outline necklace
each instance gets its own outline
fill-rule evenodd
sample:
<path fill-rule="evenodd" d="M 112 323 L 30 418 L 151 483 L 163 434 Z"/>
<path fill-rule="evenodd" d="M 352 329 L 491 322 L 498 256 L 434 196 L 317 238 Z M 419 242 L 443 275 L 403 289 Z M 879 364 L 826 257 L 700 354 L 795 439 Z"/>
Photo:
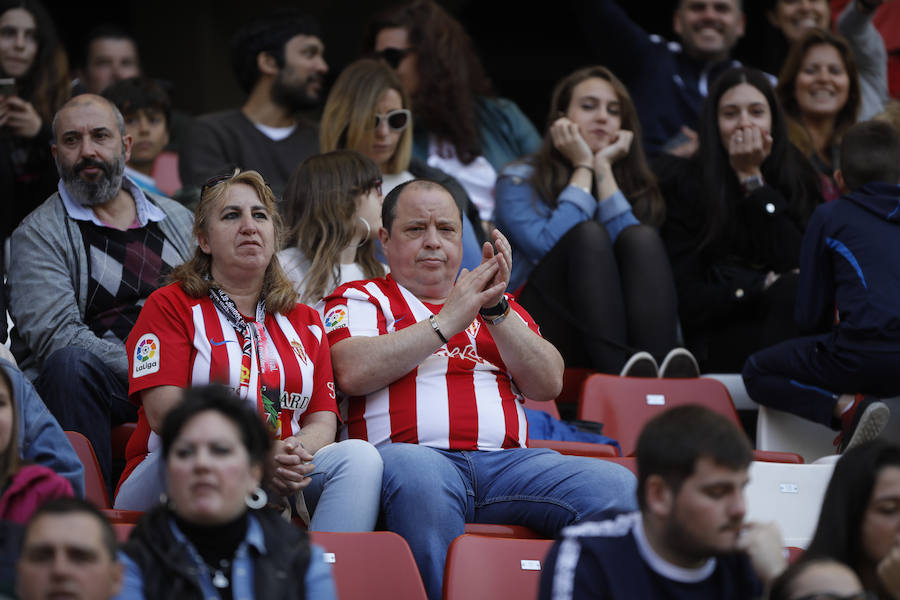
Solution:
<path fill-rule="evenodd" d="M 224 573 L 229 570 L 230 561 L 223 559 L 219 561 L 218 568 L 207 565 L 207 570 L 212 577 L 212 584 L 218 589 L 226 589 L 230 584 L 228 577 Z"/>

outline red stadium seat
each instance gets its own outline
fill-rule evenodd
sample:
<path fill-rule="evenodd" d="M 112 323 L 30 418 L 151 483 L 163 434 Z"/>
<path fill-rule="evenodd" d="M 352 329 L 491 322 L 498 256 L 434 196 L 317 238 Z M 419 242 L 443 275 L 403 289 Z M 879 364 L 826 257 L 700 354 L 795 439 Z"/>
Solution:
<path fill-rule="evenodd" d="M 465 533 L 472 535 L 482 535 L 486 536 L 499 537 L 523 539 L 547 539 L 528 527 L 517 525 L 491 524 L 473 523 L 465 524 Z"/>
<path fill-rule="evenodd" d="M 638 437 L 645 423 L 657 415 L 672 407 L 689 404 L 702 405 L 726 417 L 740 427 L 740 422 L 727 388 L 719 381 L 709 378 L 673 379 L 624 377 L 602 374 L 593 374 L 585 381 L 579 405 L 578 418 L 603 423 L 605 434 L 619 441 L 624 456 L 634 456 Z M 802 457 L 793 453 L 755 451 L 755 458 L 761 461 L 803 463 Z"/>
<path fill-rule="evenodd" d="M 545 557 L 552 544 L 553 540 L 515 539 L 474 535 L 462 535 L 453 541 L 448 550 L 444 573 L 443 600 L 491 600 L 499 598 L 510 598 L 528 600 L 536 598 Z"/>
<path fill-rule="evenodd" d="M 311 541 L 325 549 L 325 560 L 332 564 L 332 572 L 340 600 L 392 600 L 396 599 L 425 600 L 426 593 L 414 559 L 408 546 L 403 538 L 391 532 L 340 533 L 325 532 L 310 532 Z"/>
<path fill-rule="evenodd" d="M 65 431 L 66 435 L 82 463 L 84 470 L 85 498 L 103 510 L 111 508 L 109 496 L 95 452 L 89 440 L 80 433 L 73 431 Z"/>
<path fill-rule="evenodd" d="M 548 448 L 565 455 L 584 456 L 598 458 L 606 458 L 618 456 L 618 450 L 612 445 L 583 442 L 551 440 L 541 440 L 529 439 L 528 443 L 528 447 L 533 448 Z"/>

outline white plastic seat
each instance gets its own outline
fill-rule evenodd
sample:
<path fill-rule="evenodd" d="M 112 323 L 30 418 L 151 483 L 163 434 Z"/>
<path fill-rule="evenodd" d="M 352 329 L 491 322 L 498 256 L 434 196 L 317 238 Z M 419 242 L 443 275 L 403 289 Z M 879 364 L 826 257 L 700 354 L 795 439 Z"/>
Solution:
<path fill-rule="evenodd" d="M 749 470 L 750 481 L 744 492 L 747 506 L 746 520 L 756 522 L 775 521 L 782 532 L 784 546 L 806 548 L 810 542 L 817 525 L 823 499 L 835 464 L 799 464 L 773 463 L 754 461 Z"/>
<path fill-rule="evenodd" d="M 777 410 L 760 405 L 758 415 L 756 434 L 756 445 L 758 449 L 764 450 L 794 452 L 801 455 L 806 463 L 811 463 L 822 457 L 835 454 L 835 448 L 832 442 L 838 433 L 823 425 L 807 420 L 787 412 Z"/>

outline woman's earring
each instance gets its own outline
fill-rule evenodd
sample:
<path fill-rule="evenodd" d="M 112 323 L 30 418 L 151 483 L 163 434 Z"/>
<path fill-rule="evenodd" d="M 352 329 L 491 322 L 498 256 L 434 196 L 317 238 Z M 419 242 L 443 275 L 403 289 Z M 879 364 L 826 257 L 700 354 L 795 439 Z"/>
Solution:
<path fill-rule="evenodd" d="M 266 492 L 261 487 L 257 487 L 254 491 L 245 496 L 245 502 L 249 509 L 257 510 L 262 508 L 268 504 L 268 498 Z"/>

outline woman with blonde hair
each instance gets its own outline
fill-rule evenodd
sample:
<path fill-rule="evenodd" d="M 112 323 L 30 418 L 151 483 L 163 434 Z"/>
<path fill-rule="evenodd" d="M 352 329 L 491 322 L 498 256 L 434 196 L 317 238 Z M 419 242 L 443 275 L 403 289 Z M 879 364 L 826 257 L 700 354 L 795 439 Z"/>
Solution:
<path fill-rule="evenodd" d="M 357 151 L 372 160 L 381 172 L 384 195 L 403 182 L 416 178 L 430 179 L 439 182 L 451 192 L 463 216 L 463 237 L 464 251 L 462 267 L 472 269 L 481 263 L 481 245 L 487 238 L 481 226 L 478 211 L 461 184 L 448 174 L 427 164 L 418 158 L 412 158 L 413 125 L 409 99 L 396 72 L 383 62 L 371 59 L 361 59 L 346 67 L 335 82 L 326 101 L 320 125 L 320 148 L 322 152 L 344 149 Z M 289 226 L 296 225 L 288 218 Z"/>
<path fill-rule="evenodd" d="M 385 274 L 385 266 L 375 257 L 375 242 L 381 223 L 381 174 L 373 162 L 361 154 L 346 149 L 311 156 L 295 170 L 288 183 L 285 194 L 286 220 L 293 224 L 286 240 L 287 248 L 281 251 L 278 257 L 302 302 L 313 305 L 343 282 L 380 277 Z"/>
<path fill-rule="evenodd" d="M 155 505 L 165 488 L 159 436 L 164 418 L 183 398 L 183 389 L 210 383 L 226 384 L 261 416 L 275 440 L 264 487 L 277 506 L 293 505 L 301 518 L 311 514 L 310 529 L 333 531 L 372 530 L 379 509 L 382 465 L 377 449 L 357 439 L 334 443 L 338 420 L 329 347 L 319 315 L 310 307 L 297 303 L 297 295 L 275 257 L 282 229 L 273 193 L 257 171 L 236 172 L 211 179 L 203 186 L 193 225 L 198 244 L 194 257 L 172 272 L 173 283 L 150 294 L 126 343 L 130 363 L 129 392 L 131 400 L 140 406 L 137 429 L 126 449 L 127 464 L 117 494 L 115 507 L 143 511 Z"/>

